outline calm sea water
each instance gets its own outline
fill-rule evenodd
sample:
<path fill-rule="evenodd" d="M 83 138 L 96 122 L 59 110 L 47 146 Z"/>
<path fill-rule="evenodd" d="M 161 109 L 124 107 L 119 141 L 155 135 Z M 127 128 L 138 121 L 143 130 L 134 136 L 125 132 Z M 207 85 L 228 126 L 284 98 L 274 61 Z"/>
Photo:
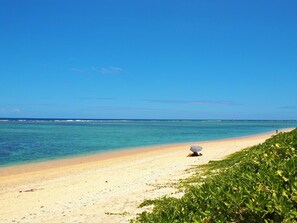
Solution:
<path fill-rule="evenodd" d="M 0 119 L 0 166 L 14 165 L 21 163 L 27 163 L 85 154 L 101 153 L 120 149 L 162 144 L 166 144 L 197 141 L 211 140 L 249 135 L 271 131 L 282 128 L 297 127 L 297 121 L 210 121 L 178 120 L 48 120 L 32 120 Z"/>

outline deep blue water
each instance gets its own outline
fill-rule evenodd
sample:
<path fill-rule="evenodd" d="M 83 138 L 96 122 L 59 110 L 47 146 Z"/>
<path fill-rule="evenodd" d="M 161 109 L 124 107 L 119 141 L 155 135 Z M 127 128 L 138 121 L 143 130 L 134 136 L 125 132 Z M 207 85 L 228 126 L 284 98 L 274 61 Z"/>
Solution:
<path fill-rule="evenodd" d="M 4 166 L 46 160 L 54 159 L 85 154 L 101 153 L 125 148 L 129 148 L 153 145 L 210 140 L 250 135 L 290 127 L 297 128 L 297 121 L 245 121 L 193 120 L 50 120 L 52 119 L 41 120 L 23 119 L 25 120 L 9 119 L 0 119 L 0 166 Z"/>

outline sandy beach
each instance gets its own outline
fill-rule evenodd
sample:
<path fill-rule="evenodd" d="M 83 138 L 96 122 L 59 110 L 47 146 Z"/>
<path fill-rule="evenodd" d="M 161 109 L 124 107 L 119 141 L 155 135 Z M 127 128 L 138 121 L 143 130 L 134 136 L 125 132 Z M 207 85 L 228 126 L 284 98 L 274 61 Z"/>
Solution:
<path fill-rule="evenodd" d="M 211 160 L 221 159 L 230 154 L 247 147 L 263 142 L 276 132 L 271 132 L 264 134 L 238 138 L 201 142 L 196 143 L 204 147 L 202 156 L 196 157 L 187 157 L 189 150 L 189 146 L 195 143 L 186 143 L 174 145 L 158 146 L 129 150 L 113 153 L 89 156 L 24 165 L 0 168 L 0 222 L 39 222 L 126 222 L 142 210 L 137 207 L 144 199 L 154 198 L 175 192 L 174 188 L 162 187 L 162 185 L 178 181 L 178 179 L 187 177 L 190 173 L 184 171 L 195 165 L 204 164 Z"/>

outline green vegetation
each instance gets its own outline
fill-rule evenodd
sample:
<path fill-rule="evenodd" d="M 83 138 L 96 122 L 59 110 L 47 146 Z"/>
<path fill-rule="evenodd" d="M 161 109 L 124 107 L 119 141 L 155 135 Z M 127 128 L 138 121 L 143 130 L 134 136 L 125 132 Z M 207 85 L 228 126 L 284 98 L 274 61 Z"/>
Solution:
<path fill-rule="evenodd" d="M 275 222 L 297 222 L 297 129 L 287 133 L 281 133 L 269 139 L 264 143 L 246 149 L 236 153 L 221 161 L 214 161 L 201 167 L 197 167 L 195 176 L 181 182 L 185 189 L 185 195 L 179 199 L 169 197 L 165 197 L 155 200 L 147 200 L 141 204 L 141 206 L 154 205 L 153 212 L 141 212 L 132 222 L 199 222 Z"/>

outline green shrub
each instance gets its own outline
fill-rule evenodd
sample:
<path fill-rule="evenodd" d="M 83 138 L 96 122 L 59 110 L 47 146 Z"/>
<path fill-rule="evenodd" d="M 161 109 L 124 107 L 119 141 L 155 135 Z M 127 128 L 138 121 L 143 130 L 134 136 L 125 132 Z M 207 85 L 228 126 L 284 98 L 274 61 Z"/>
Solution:
<path fill-rule="evenodd" d="M 295 129 L 288 133 L 281 133 L 265 141 L 265 143 L 245 149 L 232 155 L 225 160 L 212 162 L 202 167 L 203 173 L 210 175 L 205 179 L 201 179 L 201 167 L 198 173 L 184 182 L 186 186 L 185 195 L 179 199 L 166 197 L 155 200 L 145 201 L 142 206 L 154 204 L 153 212 L 141 212 L 132 222 L 216 222 L 297 222 L 297 129 Z"/>

